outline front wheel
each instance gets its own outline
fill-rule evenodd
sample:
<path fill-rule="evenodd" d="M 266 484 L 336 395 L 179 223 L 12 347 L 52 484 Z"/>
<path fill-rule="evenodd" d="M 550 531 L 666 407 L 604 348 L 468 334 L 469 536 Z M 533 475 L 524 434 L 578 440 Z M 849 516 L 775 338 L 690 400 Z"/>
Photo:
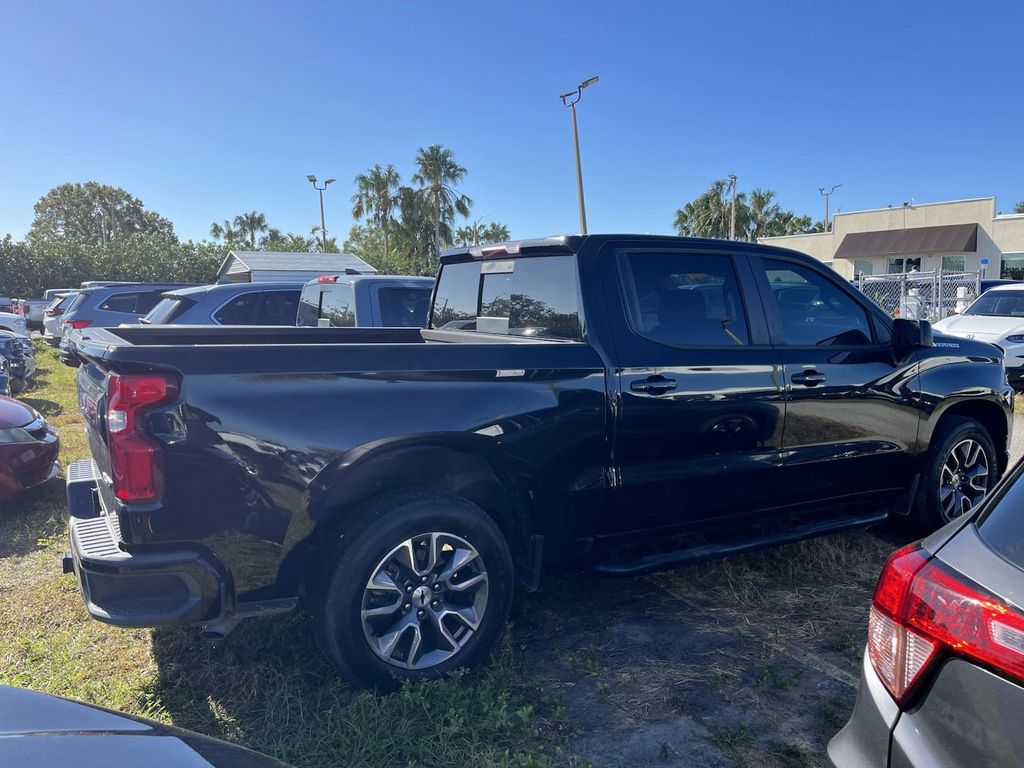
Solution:
<path fill-rule="evenodd" d="M 472 665 L 484 659 L 501 634 L 511 602 L 513 578 L 511 556 L 502 533 L 492 519 L 475 505 L 458 496 L 413 491 L 390 494 L 369 502 L 354 513 L 340 535 L 314 607 L 314 629 L 321 647 L 345 678 L 359 686 L 392 687 L 403 679 L 438 677 L 457 667 Z"/>
<path fill-rule="evenodd" d="M 921 479 L 914 507 L 914 523 L 921 533 L 930 532 L 976 509 L 985 499 L 998 479 L 998 466 L 995 449 L 989 433 L 980 423 L 966 417 L 951 417 L 944 421 L 935 435 Z"/>

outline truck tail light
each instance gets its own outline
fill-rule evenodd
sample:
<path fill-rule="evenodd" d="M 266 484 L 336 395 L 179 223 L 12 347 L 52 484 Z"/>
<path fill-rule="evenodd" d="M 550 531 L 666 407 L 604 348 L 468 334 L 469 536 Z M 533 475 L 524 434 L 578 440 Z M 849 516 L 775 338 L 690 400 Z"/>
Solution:
<path fill-rule="evenodd" d="M 879 579 L 869 617 L 868 652 L 873 668 L 894 699 L 900 703 L 908 699 L 934 662 L 944 656 L 959 656 L 1018 681 L 1024 681 L 1024 614 L 936 560 L 930 560 L 916 544 L 895 551 L 888 559 Z"/>
<path fill-rule="evenodd" d="M 83 319 L 79 319 L 77 320 L 74 319 L 70 320 L 65 320 L 64 323 L 67 326 L 75 330 L 79 330 L 87 327 L 91 324 L 91 320 Z"/>
<path fill-rule="evenodd" d="M 162 447 L 146 435 L 141 425 L 147 409 L 173 401 L 179 392 L 176 378 L 163 374 L 143 374 L 121 375 L 112 374 L 109 379 L 106 418 L 114 493 L 118 499 L 128 502 L 150 501 L 161 496 L 164 490 L 164 457 Z"/>

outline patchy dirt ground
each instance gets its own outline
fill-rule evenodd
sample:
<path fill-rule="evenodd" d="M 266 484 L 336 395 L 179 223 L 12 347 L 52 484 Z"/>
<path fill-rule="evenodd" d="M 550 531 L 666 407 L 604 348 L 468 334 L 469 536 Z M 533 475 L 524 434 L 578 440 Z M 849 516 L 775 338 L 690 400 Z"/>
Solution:
<path fill-rule="evenodd" d="M 525 647 L 535 672 L 547 667 L 551 687 L 557 689 L 575 733 L 569 743 L 573 760 L 611 768 L 633 768 L 638 765 L 695 766 L 820 766 L 828 740 L 846 720 L 854 701 L 865 634 L 867 609 L 880 566 L 898 540 L 888 531 L 839 535 L 645 577 L 616 580 L 566 572 L 549 581 L 543 593 L 518 601 L 514 637 Z"/>

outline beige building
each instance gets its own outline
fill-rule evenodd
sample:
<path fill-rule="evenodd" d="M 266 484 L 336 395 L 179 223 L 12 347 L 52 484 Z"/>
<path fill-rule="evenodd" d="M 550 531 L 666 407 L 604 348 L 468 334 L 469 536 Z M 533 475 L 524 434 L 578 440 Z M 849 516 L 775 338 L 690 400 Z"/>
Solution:
<path fill-rule="evenodd" d="M 987 278 L 1011 277 L 1024 279 L 1024 214 L 997 214 L 995 197 L 910 205 L 855 212 L 842 212 L 834 215 L 831 232 L 763 238 L 759 242 L 801 251 L 822 261 L 847 278 L 898 272 L 942 270 L 947 271 L 983 271 Z"/>

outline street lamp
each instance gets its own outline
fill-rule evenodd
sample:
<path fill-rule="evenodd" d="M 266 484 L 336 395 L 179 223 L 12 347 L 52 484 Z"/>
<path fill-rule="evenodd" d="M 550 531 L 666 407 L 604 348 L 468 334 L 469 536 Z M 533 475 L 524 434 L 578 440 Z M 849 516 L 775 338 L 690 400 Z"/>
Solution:
<path fill-rule="evenodd" d="M 320 203 L 322 246 L 322 252 L 326 253 L 327 236 L 325 224 L 324 208 L 323 193 L 329 185 L 336 180 L 333 178 L 327 179 L 324 183 L 322 187 L 317 186 L 317 179 L 315 175 L 307 175 L 307 179 L 319 193 Z"/>
<path fill-rule="evenodd" d="M 479 245 L 479 224 L 482 219 L 489 215 L 485 213 L 479 216 L 474 223 L 473 227 L 474 239 L 474 245 Z"/>
<path fill-rule="evenodd" d="M 581 234 L 587 234 L 587 228 L 579 144 L 576 109 L 575 105 L 580 100 L 582 90 L 597 83 L 599 78 L 595 76 L 584 81 L 574 90 L 560 95 L 563 105 L 571 109 L 576 166 L 577 186 L 579 205 L 580 228 Z"/>
<path fill-rule="evenodd" d="M 819 188 L 819 193 L 824 197 L 825 203 L 825 208 L 824 231 L 826 232 L 830 231 L 829 212 L 829 197 L 835 193 L 836 189 L 840 188 L 843 184 L 838 184 L 831 187 L 830 191 L 826 192 L 824 187 Z"/>

